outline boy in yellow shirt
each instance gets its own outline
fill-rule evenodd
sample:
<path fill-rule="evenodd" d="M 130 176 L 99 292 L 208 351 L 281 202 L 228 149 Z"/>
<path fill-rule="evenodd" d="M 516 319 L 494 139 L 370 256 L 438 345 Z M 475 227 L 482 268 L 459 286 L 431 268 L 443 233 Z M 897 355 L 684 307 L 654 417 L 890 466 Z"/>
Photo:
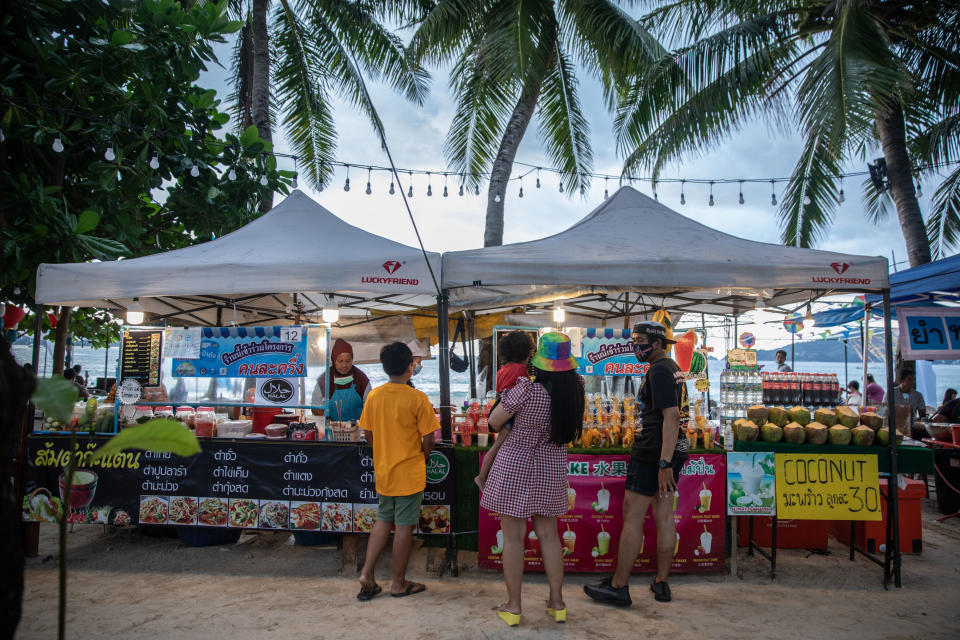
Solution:
<path fill-rule="evenodd" d="M 379 496 L 378 517 L 368 541 L 365 563 L 360 575 L 361 590 L 357 596 L 359 600 L 370 600 L 383 590 L 374 580 L 375 566 L 389 539 L 391 527 L 394 527 L 392 597 L 402 597 L 425 591 L 425 585 L 406 580 L 405 574 L 413 542 L 413 530 L 418 522 L 422 498 L 426 483 L 426 459 L 434 445 L 434 431 L 439 428 L 431 403 L 425 394 L 408 385 L 415 366 L 410 348 L 402 342 L 395 342 L 381 348 L 380 359 L 389 382 L 371 391 L 366 399 L 359 424 L 372 448 L 377 492 Z"/>

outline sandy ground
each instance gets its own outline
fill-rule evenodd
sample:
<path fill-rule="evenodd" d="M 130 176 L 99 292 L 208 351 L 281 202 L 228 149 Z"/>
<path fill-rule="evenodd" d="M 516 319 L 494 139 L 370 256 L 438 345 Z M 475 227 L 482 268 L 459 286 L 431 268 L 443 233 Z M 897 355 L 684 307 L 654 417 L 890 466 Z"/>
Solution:
<path fill-rule="evenodd" d="M 175 539 L 145 537 L 127 529 L 104 532 L 101 526 L 78 526 L 69 537 L 68 638 L 170 638 L 203 637 L 240 639 L 275 637 L 320 638 L 326 637 L 493 638 L 747 638 L 786 637 L 809 638 L 931 639 L 960 637 L 960 518 L 939 525 L 935 511 L 925 503 L 924 554 L 904 556 L 903 589 L 882 589 L 880 568 L 862 558 L 850 564 L 845 547 L 832 539 L 828 555 L 799 551 L 780 551 L 777 580 L 770 582 L 767 562 L 739 553 L 739 575 L 673 576 L 673 603 L 657 604 L 648 589 L 649 576 L 636 576 L 632 590 L 633 606 L 625 611 L 590 602 L 581 587 L 596 576 L 568 575 L 565 584 L 569 623 L 559 626 L 546 617 L 541 605 L 547 593 L 543 575 L 528 575 L 524 587 L 525 611 L 521 627 L 510 629 L 491 610 L 505 595 L 498 573 L 475 569 L 476 554 L 462 553 L 461 577 L 435 578 L 438 550 L 419 549 L 411 562 L 411 577 L 428 583 L 427 592 L 401 600 L 382 595 L 367 603 L 357 602 L 355 573 L 341 570 L 341 553 L 335 548 L 293 547 L 285 534 L 244 535 L 239 544 L 227 547 L 188 548 Z M 41 530 L 40 557 L 28 560 L 24 612 L 17 638 L 55 638 L 57 594 L 56 528 L 46 524 Z M 389 585 L 389 556 L 379 562 L 378 581 Z"/>

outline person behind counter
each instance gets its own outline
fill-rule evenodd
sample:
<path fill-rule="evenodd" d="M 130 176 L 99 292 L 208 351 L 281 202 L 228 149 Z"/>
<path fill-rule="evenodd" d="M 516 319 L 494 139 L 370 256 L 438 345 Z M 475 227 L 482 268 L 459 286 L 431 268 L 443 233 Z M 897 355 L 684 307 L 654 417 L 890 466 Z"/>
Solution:
<path fill-rule="evenodd" d="M 354 355 L 352 346 L 344 340 L 336 339 L 331 351 L 331 359 L 334 375 L 329 379 L 326 371 L 319 378 L 312 395 L 311 404 L 318 405 L 324 404 L 325 395 L 329 400 L 330 414 L 328 418 L 340 421 L 352 421 L 359 420 L 367 397 L 371 390 L 371 386 L 368 377 L 353 364 Z"/>
<path fill-rule="evenodd" d="M 85 386 L 77 382 L 76 377 L 76 371 L 72 368 L 69 367 L 64 370 L 63 375 L 64 379 L 73 382 L 77 386 L 80 396 L 84 400 L 89 400 L 90 395 Z"/>
<path fill-rule="evenodd" d="M 427 355 L 420 346 L 419 342 L 415 339 L 407 341 L 406 345 L 411 351 L 413 359 L 414 367 L 412 372 L 412 376 L 417 376 L 422 370 L 422 361 Z M 411 387 L 415 388 L 411 378 L 406 384 Z"/>

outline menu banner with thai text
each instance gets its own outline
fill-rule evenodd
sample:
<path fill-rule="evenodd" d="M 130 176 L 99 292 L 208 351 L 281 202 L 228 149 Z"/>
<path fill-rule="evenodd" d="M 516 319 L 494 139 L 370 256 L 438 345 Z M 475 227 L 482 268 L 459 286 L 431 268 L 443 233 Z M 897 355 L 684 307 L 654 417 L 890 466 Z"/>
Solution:
<path fill-rule="evenodd" d="M 615 567 L 623 518 L 622 507 L 629 456 L 624 454 L 608 455 L 570 454 L 568 458 L 568 512 L 557 520 L 562 545 L 565 570 L 573 572 L 612 572 Z M 721 454 L 694 454 L 682 468 L 674 505 L 674 518 L 676 525 L 675 555 L 671 570 L 677 572 L 713 572 L 722 570 L 724 561 L 725 457 Z M 479 566 L 489 568 L 502 568 L 503 535 L 498 515 L 480 507 L 479 520 Z M 656 565 L 657 533 L 649 511 L 644 520 L 644 543 L 633 569 L 642 571 L 655 571 Z M 526 570 L 543 570 L 539 541 L 533 529 L 532 521 L 528 520 L 524 548 Z"/>
<path fill-rule="evenodd" d="M 899 341 L 904 360 L 960 359 L 960 309 L 939 307 L 920 307 L 898 306 L 896 309 L 899 328 Z"/>
<path fill-rule="evenodd" d="M 194 359 L 173 358 L 173 377 L 225 377 L 284 378 L 305 377 L 307 369 L 307 329 L 301 326 L 260 326 L 256 327 L 206 327 L 201 329 L 199 357 Z"/>

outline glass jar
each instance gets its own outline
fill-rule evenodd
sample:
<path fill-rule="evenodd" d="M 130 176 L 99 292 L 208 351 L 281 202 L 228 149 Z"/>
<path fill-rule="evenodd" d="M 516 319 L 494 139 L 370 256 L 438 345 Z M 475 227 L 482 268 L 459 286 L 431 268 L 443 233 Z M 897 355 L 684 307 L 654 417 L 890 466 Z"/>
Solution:
<path fill-rule="evenodd" d="M 173 406 L 157 406 L 154 410 L 154 418 L 164 418 L 173 419 L 174 415 Z"/>
<path fill-rule="evenodd" d="M 215 434 L 216 420 L 216 416 L 212 407 L 198 407 L 194 418 L 196 434 L 197 437 L 213 437 Z"/>
<path fill-rule="evenodd" d="M 179 406 L 176 411 L 176 418 L 189 428 L 193 429 L 195 426 L 195 412 L 192 406 Z"/>
<path fill-rule="evenodd" d="M 153 412 L 150 406 L 140 405 L 136 405 L 132 422 L 136 424 L 141 424 L 153 418 Z"/>

